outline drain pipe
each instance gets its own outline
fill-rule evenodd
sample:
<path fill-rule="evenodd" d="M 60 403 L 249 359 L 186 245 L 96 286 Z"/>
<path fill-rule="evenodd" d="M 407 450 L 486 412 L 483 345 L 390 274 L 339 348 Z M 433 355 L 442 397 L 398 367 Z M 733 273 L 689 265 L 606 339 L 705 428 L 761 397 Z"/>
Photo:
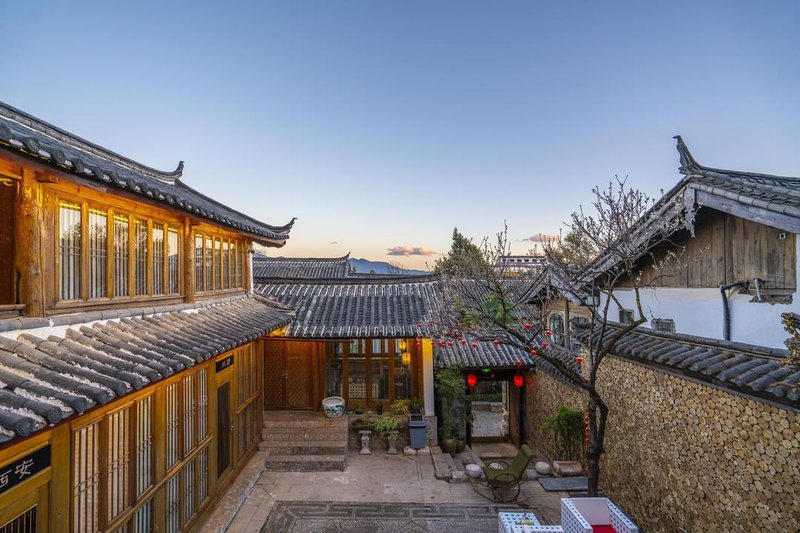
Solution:
<path fill-rule="evenodd" d="M 723 339 L 726 341 L 730 341 L 731 332 L 730 313 L 729 302 L 727 292 L 729 290 L 736 287 L 747 287 L 749 283 L 746 281 L 739 281 L 729 284 L 720 285 L 720 290 L 723 308 Z"/>

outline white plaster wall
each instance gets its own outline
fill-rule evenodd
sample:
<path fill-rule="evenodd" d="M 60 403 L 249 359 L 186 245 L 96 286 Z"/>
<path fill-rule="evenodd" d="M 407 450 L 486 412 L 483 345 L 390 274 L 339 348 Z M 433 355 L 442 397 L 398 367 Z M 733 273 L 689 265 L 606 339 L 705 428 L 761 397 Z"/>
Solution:
<path fill-rule="evenodd" d="M 647 319 L 657 318 L 674 320 L 676 332 L 718 339 L 723 339 L 723 311 L 721 294 L 718 288 L 655 288 L 639 290 L 644 310 Z M 784 312 L 794 312 L 800 314 L 800 294 L 794 293 L 791 304 L 750 303 L 752 295 L 736 294 L 733 290 L 728 292 L 731 323 L 731 341 L 775 348 L 785 349 L 784 340 L 788 337 L 781 323 L 780 315 Z M 626 309 L 635 310 L 635 299 L 632 289 L 619 289 L 614 294 Z M 609 319 L 616 321 L 619 317 L 619 307 L 612 303 L 609 313 Z M 800 235 L 797 241 L 797 253 L 798 263 L 796 271 L 800 271 Z"/>

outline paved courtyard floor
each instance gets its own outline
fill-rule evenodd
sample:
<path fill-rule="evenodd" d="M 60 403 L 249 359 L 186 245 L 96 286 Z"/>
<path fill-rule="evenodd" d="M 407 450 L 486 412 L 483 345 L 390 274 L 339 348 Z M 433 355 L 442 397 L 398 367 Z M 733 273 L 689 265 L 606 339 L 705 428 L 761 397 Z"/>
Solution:
<path fill-rule="evenodd" d="M 446 504 L 473 505 L 494 505 L 474 492 L 469 482 L 451 483 L 435 479 L 433 464 L 430 456 L 391 456 L 379 451 L 372 455 L 363 456 L 353 452 L 348 454 L 346 471 L 342 472 L 263 472 L 228 529 L 229 532 L 248 533 L 261 531 L 276 502 L 310 502 Z M 544 524 L 557 524 L 560 517 L 560 497 L 567 497 L 566 493 L 544 491 L 537 481 L 524 482 L 519 499 L 521 507 L 536 513 Z"/>

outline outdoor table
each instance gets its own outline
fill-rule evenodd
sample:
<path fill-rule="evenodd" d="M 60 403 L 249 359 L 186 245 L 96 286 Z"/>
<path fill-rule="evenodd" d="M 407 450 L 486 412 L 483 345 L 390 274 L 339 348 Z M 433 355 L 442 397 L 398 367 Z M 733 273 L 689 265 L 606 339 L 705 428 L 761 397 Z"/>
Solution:
<path fill-rule="evenodd" d="M 520 533 L 524 532 L 524 526 L 520 526 L 520 522 L 525 519 L 531 520 L 535 526 L 541 525 L 537 517 L 533 513 L 527 512 L 500 512 L 498 515 L 498 522 L 499 524 L 498 533 Z"/>

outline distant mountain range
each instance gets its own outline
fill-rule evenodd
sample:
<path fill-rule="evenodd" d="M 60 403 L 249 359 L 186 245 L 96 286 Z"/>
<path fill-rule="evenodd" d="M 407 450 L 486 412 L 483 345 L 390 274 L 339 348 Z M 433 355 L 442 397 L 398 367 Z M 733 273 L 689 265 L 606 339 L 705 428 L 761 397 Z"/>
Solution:
<path fill-rule="evenodd" d="M 350 258 L 350 267 L 355 270 L 356 273 L 363 274 L 373 273 L 378 274 L 411 275 L 425 275 L 430 273 L 428 271 L 411 269 L 404 269 L 396 267 L 387 262 L 379 261 L 372 261 L 361 258 Z"/>

